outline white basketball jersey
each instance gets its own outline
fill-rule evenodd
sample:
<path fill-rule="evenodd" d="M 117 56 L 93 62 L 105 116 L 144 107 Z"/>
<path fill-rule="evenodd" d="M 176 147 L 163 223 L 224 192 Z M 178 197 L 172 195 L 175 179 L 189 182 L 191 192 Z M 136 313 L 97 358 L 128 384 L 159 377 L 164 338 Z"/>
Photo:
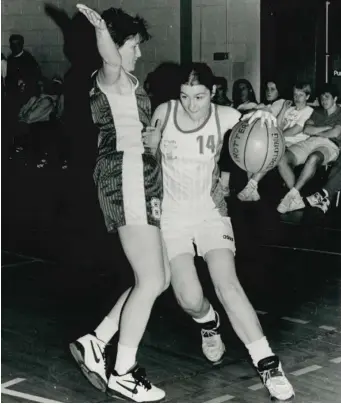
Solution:
<path fill-rule="evenodd" d="M 215 204 L 211 196 L 212 189 L 217 182 L 219 177 L 219 170 L 217 165 L 223 141 L 221 134 L 216 105 L 211 104 L 210 113 L 206 121 L 198 128 L 194 130 L 186 131 L 180 129 L 176 119 L 179 101 L 171 101 L 171 107 L 168 120 L 162 135 L 161 145 L 164 194 L 162 209 L 164 213 L 172 211 L 190 212 L 191 213 L 215 208 Z"/>

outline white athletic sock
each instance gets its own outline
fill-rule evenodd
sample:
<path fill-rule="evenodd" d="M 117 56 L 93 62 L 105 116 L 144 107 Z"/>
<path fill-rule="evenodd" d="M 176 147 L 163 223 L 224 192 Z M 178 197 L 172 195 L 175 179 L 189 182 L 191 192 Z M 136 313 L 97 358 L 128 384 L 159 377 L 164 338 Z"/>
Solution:
<path fill-rule="evenodd" d="M 105 344 L 109 344 L 108 343 L 118 330 L 118 325 L 116 321 L 107 316 L 103 319 L 103 320 L 98 326 L 95 330 L 95 335 L 96 333 L 97 338 L 104 342 Z"/>
<path fill-rule="evenodd" d="M 253 362 L 254 366 L 257 367 L 259 361 L 270 356 L 273 356 L 274 354 L 271 349 L 268 342 L 266 337 L 265 336 L 260 339 L 251 343 L 246 345 L 246 347 L 248 350 Z"/>
<path fill-rule="evenodd" d="M 129 347 L 118 343 L 117 354 L 115 365 L 115 371 L 120 375 L 126 374 L 128 370 L 132 368 L 135 364 L 136 363 L 136 359 L 137 347 Z"/>
<path fill-rule="evenodd" d="M 258 188 L 258 182 L 255 180 L 251 178 L 249 181 L 250 185 L 254 188 Z"/>
<path fill-rule="evenodd" d="M 211 304 L 209 310 L 207 314 L 201 318 L 193 318 L 196 322 L 201 324 L 203 323 L 212 322 L 210 321 L 215 321 L 215 312 L 212 306 Z"/>
<path fill-rule="evenodd" d="M 289 192 L 291 195 L 296 196 L 300 196 L 300 193 L 294 186 Z"/>

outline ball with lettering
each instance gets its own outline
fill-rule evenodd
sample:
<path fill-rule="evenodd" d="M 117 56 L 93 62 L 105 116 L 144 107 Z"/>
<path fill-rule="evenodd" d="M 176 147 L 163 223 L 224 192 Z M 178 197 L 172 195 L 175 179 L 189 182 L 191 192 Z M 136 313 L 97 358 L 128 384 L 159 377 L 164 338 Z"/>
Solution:
<path fill-rule="evenodd" d="M 229 152 L 233 161 L 241 168 L 246 171 L 251 173 L 266 172 L 271 170 L 275 167 L 281 159 L 285 151 L 285 139 L 280 129 L 272 125 L 270 126 L 266 123 L 262 126 L 259 118 L 250 124 L 244 121 L 239 122 L 232 130 L 229 140 Z"/>

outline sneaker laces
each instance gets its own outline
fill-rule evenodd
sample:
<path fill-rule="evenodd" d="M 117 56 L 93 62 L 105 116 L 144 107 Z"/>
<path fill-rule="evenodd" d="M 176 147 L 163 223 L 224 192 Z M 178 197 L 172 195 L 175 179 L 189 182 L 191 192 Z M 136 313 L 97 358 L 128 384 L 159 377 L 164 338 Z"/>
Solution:
<path fill-rule="evenodd" d="M 276 383 L 278 383 L 284 386 L 285 385 L 287 384 L 286 379 L 282 371 L 278 368 L 275 368 L 267 370 L 260 372 L 263 380 L 263 383 L 266 385 L 269 380 L 271 382 L 275 377 L 276 379 Z"/>
<path fill-rule="evenodd" d="M 218 333 L 216 329 L 202 329 L 201 332 L 202 338 L 204 339 L 205 343 L 208 347 L 214 347 L 215 345 L 216 336 L 218 336 Z"/>
<path fill-rule="evenodd" d="M 136 386 L 141 386 L 147 391 L 151 389 L 151 384 L 147 378 L 145 369 L 143 368 L 138 368 L 132 372 L 133 378 L 135 379 L 136 383 L 135 387 Z"/>

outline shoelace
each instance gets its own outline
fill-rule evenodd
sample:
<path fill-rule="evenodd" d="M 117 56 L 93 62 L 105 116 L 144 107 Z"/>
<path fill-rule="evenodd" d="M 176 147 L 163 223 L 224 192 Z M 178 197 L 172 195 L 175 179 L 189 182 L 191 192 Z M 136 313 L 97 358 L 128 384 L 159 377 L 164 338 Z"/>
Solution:
<path fill-rule="evenodd" d="M 141 386 L 146 390 L 150 390 L 151 388 L 151 384 L 147 378 L 146 373 L 144 368 L 138 368 L 133 372 L 133 376 L 136 381 L 136 386 L 140 385 Z"/>
<path fill-rule="evenodd" d="M 277 382 L 278 381 L 283 385 L 287 384 L 286 383 L 286 381 L 282 378 L 284 378 L 284 374 L 283 373 L 280 369 L 276 368 L 272 369 L 266 370 L 262 372 L 261 371 L 261 375 L 264 383 L 266 386 L 267 381 L 272 379 L 273 378 L 277 378 Z"/>
<path fill-rule="evenodd" d="M 202 329 L 201 332 L 202 337 L 205 338 L 205 342 L 206 342 L 208 346 L 213 346 L 214 344 L 214 337 L 218 335 L 217 331 L 214 329 Z"/>

